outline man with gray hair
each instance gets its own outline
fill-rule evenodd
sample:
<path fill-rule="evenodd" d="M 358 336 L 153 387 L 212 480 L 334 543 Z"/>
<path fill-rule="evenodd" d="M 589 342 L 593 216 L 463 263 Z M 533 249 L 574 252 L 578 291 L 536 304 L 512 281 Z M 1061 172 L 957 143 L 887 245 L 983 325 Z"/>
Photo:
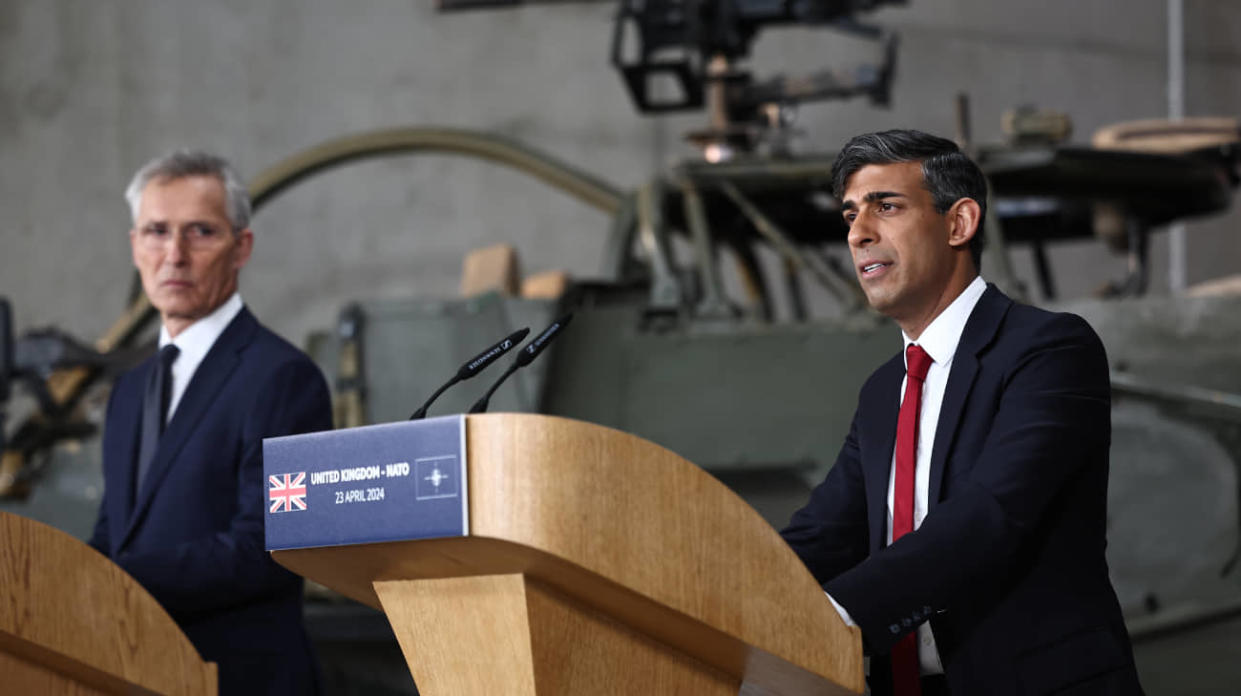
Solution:
<path fill-rule="evenodd" d="M 175 619 L 206 660 L 217 662 L 221 694 L 306 694 L 318 691 L 317 667 L 302 621 L 302 579 L 275 564 L 265 551 L 262 438 L 331 429 L 330 397 L 321 372 L 304 354 L 258 323 L 238 294 L 238 277 L 254 246 L 247 192 L 231 166 L 223 159 L 203 152 L 177 151 L 152 161 L 138 171 L 125 193 L 132 212 L 131 250 L 145 293 L 162 318 L 158 354 L 116 380 L 109 402 L 103 440 L 104 496 L 90 544 L 134 576 Z"/>

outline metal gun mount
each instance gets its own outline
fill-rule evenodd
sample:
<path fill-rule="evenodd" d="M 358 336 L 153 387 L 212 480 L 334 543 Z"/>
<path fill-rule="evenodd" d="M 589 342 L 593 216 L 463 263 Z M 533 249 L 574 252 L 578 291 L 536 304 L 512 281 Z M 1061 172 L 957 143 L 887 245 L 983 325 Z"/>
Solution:
<path fill-rule="evenodd" d="M 11 494 L 27 455 L 45 449 L 59 440 L 81 438 L 94 433 L 94 425 L 72 415 L 78 399 L 69 397 L 70 388 L 63 370 L 84 368 L 95 373 L 112 371 L 134 364 L 144 351 L 115 351 L 105 355 L 58 329 L 43 329 L 28 332 L 15 339 L 13 334 L 11 305 L 6 298 L 0 297 L 0 453 L 4 454 L 0 468 L 0 497 Z M 11 442 L 6 438 L 5 423 L 6 410 L 13 382 L 20 382 L 38 403 L 38 416 L 20 423 Z M 57 371 L 62 371 L 61 379 L 53 379 Z"/>
<path fill-rule="evenodd" d="M 879 28 L 859 23 L 855 15 L 887 5 L 905 5 L 907 0 L 620 0 L 613 28 L 611 63 L 619 72 L 638 111 L 653 114 L 708 108 L 709 129 L 688 134 L 689 139 L 705 151 L 710 161 L 724 160 L 731 151 L 751 152 L 765 142 L 774 154 L 785 154 L 793 106 L 803 102 L 865 96 L 878 106 L 888 104 L 897 46 L 896 36 Z M 761 28 L 780 25 L 820 26 L 884 43 L 883 61 L 844 69 L 829 69 L 798 76 L 777 76 L 758 82 L 750 72 L 739 68 Z M 438 0 L 438 8 L 443 12 L 534 4 L 540 0 Z"/>
<path fill-rule="evenodd" d="M 887 105 L 898 43 L 894 34 L 856 22 L 855 14 L 887 4 L 904 4 L 904 0 L 805 0 L 798 2 L 773 2 L 753 0 L 621 0 L 615 20 L 610 61 L 618 69 L 637 108 L 645 114 L 708 108 L 709 129 L 688 136 L 714 160 L 723 159 L 729 150 L 750 151 L 766 139 L 777 152 L 783 151 L 791 106 L 808 101 L 867 96 L 877 105 Z M 823 26 L 885 43 L 883 63 L 862 65 L 846 70 L 831 69 L 796 77 L 779 76 L 758 82 L 750 72 L 738 68 L 738 63 L 749 55 L 751 44 L 762 27 L 781 25 Z M 661 80 L 676 87 L 673 94 L 658 94 L 655 86 Z"/>

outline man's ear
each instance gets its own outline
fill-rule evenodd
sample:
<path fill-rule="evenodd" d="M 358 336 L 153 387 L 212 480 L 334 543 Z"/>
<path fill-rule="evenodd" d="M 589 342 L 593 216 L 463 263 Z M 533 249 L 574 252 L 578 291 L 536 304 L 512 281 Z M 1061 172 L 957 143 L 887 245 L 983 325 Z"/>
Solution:
<path fill-rule="evenodd" d="M 253 248 L 254 237 L 252 232 L 248 227 L 238 232 L 237 238 L 238 244 L 235 250 L 234 265 L 234 270 L 239 271 L 250 259 Z"/>
<path fill-rule="evenodd" d="M 949 244 L 956 248 L 967 246 L 975 235 L 981 223 L 981 207 L 973 198 L 962 198 L 957 200 L 949 210 L 946 216 L 949 226 Z"/>

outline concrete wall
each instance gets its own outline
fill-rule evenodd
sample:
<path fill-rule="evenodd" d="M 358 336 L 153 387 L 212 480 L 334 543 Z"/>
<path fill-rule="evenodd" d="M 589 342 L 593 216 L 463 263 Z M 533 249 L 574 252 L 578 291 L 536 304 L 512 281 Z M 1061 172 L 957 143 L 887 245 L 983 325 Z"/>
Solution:
<path fill-rule="evenodd" d="M 117 318 L 129 289 L 128 216 L 120 194 L 131 172 L 152 155 L 176 145 L 191 144 L 222 151 L 248 176 L 299 150 L 340 135 L 404 124 L 442 124 L 491 130 L 525 141 L 629 188 L 689 152 L 679 134 L 702 123 L 699 115 L 657 119 L 637 117 L 607 60 L 612 4 L 568 4 L 444 16 L 422 0 L 161 1 L 157 0 L 1 0 L 0 5 L 0 293 L 13 299 L 19 329 L 55 323 L 83 337 L 95 337 Z M 597 273 L 607 221 L 603 215 L 517 174 L 465 159 L 404 157 L 365 163 L 316 178 L 275 200 L 256 218 L 257 251 L 242 280 L 243 294 L 262 319 L 296 342 L 311 328 L 329 326 L 345 297 L 456 294 L 463 252 L 500 239 L 515 244 L 528 271 L 562 266 L 582 277 Z M 1079 142 L 1104 123 L 1165 114 L 1165 0 L 916 0 L 907 7 L 884 10 L 872 18 L 901 32 L 902 48 L 891 110 L 876 110 L 863 101 L 810 105 L 801 111 L 802 149 L 830 150 L 856 131 L 908 125 L 951 135 L 955 93 L 970 93 L 977 141 L 999 140 L 999 115 L 1010 106 L 1027 102 L 1072 113 Z M 1241 114 L 1241 6 L 1227 0 L 1187 0 L 1188 114 Z M 852 59 L 862 45 L 827 32 L 789 29 L 760 36 L 753 65 L 760 74 L 809 71 Z M 1193 282 L 1241 270 L 1237 213 L 1190 226 L 1189 278 Z M 1082 292 L 1123 271 L 1123 263 L 1086 241 L 1054 251 L 1063 290 Z M 1156 291 L 1166 286 L 1162 242 L 1156 240 Z"/>

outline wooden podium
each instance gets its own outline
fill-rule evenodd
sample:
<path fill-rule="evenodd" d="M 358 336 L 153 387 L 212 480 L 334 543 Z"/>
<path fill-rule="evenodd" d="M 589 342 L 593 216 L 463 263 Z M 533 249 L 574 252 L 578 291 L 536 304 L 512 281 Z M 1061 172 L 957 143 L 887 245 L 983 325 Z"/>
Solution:
<path fill-rule="evenodd" d="M 0 692 L 7 694 L 185 694 L 191 696 L 215 696 L 217 689 L 216 666 L 202 661 L 194 647 L 156 600 L 122 569 L 80 541 L 49 526 L 16 515 L 0 512 Z"/>
<path fill-rule="evenodd" d="M 865 690 L 859 631 L 843 623 L 811 575 L 768 523 L 723 484 L 681 457 L 638 437 L 582 422 L 529 414 L 492 414 L 466 417 L 469 535 L 465 537 L 274 551 L 274 558 L 289 569 L 387 613 L 422 695 L 466 695 L 695 694 L 851 694 Z"/>

